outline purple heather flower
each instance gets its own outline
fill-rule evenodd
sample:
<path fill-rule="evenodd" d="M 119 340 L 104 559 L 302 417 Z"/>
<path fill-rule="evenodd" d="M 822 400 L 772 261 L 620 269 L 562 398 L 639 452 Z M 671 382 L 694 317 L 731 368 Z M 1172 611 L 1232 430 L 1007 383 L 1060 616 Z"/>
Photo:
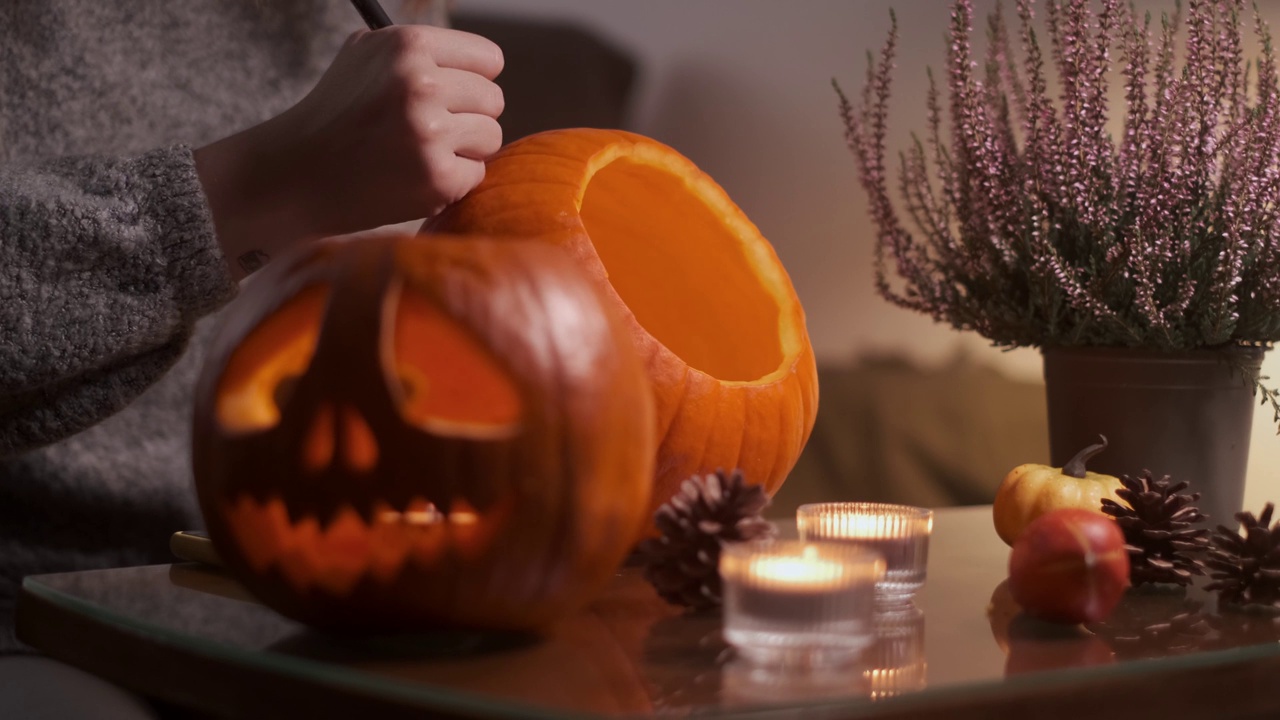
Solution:
<path fill-rule="evenodd" d="M 1042 50 L 1034 0 L 1015 0 L 1017 51 L 999 7 L 988 20 L 984 72 L 975 74 L 972 0 L 954 0 L 948 37 L 944 97 L 930 72 L 925 135 L 899 154 L 896 199 L 891 197 L 886 142 L 891 75 L 898 36 L 896 18 L 884 49 L 870 60 L 859 105 L 840 94 L 840 113 L 878 234 L 875 267 L 877 289 L 888 300 L 963 329 L 974 329 L 1000 346 L 1139 345 L 1171 349 L 1280 339 L 1280 78 L 1269 31 L 1255 12 L 1255 27 L 1262 45 L 1253 88 L 1242 48 L 1243 0 L 1187 0 L 1184 51 L 1176 52 L 1183 12 L 1161 16 L 1158 29 L 1121 0 L 1043 0 L 1049 52 Z M 1118 57 L 1124 88 L 1123 131 L 1117 140 L 1108 136 L 1108 84 Z M 1062 94 L 1050 97 L 1048 65 L 1056 71 Z"/>

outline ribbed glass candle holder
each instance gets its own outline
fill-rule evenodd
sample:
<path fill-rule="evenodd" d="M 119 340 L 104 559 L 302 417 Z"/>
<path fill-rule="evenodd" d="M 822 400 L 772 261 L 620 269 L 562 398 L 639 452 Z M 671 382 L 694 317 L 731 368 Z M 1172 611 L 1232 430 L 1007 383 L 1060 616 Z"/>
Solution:
<path fill-rule="evenodd" d="M 730 543 L 723 547 L 719 566 L 724 588 L 724 629 L 726 641 L 735 646 L 741 656 L 753 662 L 797 666 L 832 666 L 854 661 L 874 639 L 871 623 L 875 599 L 875 586 L 884 576 L 885 562 L 877 553 L 851 544 L 806 543 L 797 541 L 771 541 L 751 543 Z"/>
<path fill-rule="evenodd" d="M 801 505 L 797 512 L 797 526 L 800 540 L 811 542 L 838 542 L 858 545 L 874 550 L 885 559 L 887 569 L 884 579 L 877 588 L 880 604 L 898 604 L 908 602 L 925 582 L 929 542 L 933 521 L 933 510 L 905 505 L 862 502 L 834 502 Z"/>

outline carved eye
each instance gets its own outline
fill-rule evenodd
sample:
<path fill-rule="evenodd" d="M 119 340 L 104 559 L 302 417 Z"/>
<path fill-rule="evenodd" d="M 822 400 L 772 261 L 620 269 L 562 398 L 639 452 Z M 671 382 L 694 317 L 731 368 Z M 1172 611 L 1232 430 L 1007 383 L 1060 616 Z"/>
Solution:
<path fill-rule="evenodd" d="M 471 332 L 464 329 L 421 294 L 410 287 L 399 291 L 392 324 L 390 358 L 383 361 L 389 369 L 388 381 L 402 417 L 406 422 L 436 434 L 480 439 L 508 437 L 518 431 L 522 407 L 520 392 L 507 371 Z"/>
<path fill-rule="evenodd" d="M 279 424 L 281 409 L 291 395 L 297 379 L 310 363 L 316 348 L 320 323 L 330 291 L 328 285 L 314 285 L 303 290 L 283 305 L 254 329 L 232 355 L 220 380 L 217 396 L 216 415 L 221 426 L 230 433 L 245 433 L 265 430 Z"/>

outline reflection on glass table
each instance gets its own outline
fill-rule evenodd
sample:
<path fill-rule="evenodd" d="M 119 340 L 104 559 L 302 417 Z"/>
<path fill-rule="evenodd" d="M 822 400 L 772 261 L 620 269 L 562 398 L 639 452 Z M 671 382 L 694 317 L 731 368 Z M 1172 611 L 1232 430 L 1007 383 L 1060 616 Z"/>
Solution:
<path fill-rule="evenodd" d="M 621 571 L 603 596 L 542 639 L 457 632 L 399 637 L 340 637 L 309 630 L 252 601 L 232 578 L 195 563 L 29 577 L 19 603 L 19 636 L 44 652 L 147 694 L 222 715 L 341 717 L 354 713 L 391 717 L 614 717 L 623 716 L 794 717 L 799 709 L 815 717 L 987 718 L 1035 707 L 1037 718 L 1250 717 L 1280 712 L 1280 696 L 1255 690 L 1280 672 L 1280 636 L 1270 616 L 1218 611 L 1203 592 L 1132 594 L 1108 623 L 1065 629 L 1025 618 L 1003 589 L 1008 550 L 995 535 L 988 506 L 938 511 L 931 543 L 927 583 L 909 608 L 875 618 L 875 639 L 855 666 L 808 673 L 775 672 L 745 663 L 723 642 L 718 615 L 687 615 L 660 600 L 633 567 Z"/>

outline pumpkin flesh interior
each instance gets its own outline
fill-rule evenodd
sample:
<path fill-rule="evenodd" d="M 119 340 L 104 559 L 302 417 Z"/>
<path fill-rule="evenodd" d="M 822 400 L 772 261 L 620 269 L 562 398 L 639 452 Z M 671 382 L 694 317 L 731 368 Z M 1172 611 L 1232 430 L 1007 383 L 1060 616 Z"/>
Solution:
<path fill-rule="evenodd" d="M 777 278 L 766 242 L 712 183 L 658 153 L 644 153 L 640 152 L 608 159 L 589 177 L 581 198 L 580 217 L 613 287 L 640 325 L 654 338 L 690 366 L 724 382 L 757 382 L 782 369 L 789 345 L 798 345 L 781 309 L 790 293 L 785 278 Z"/>
<path fill-rule="evenodd" d="M 396 391 L 403 399 L 399 410 L 410 424 L 446 435 L 463 435 L 469 437 L 505 437 L 516 433 L 522 409 L 520 391 L 505 369 L 479 341 L 418 292 L 402 289 L 394 320 L 392 353 Z"/>
<path fill-rule="evenodd" d="M 276 426 L 281 420 L 278 391 L 282 384 L 302 374 L 310 363 L 318 341 L 319 328 L 329 293 L 328 285 L 316 284 L 303 289 L 260 323 L 237 347 L 229 359 L 219 383 L 215 413 L 222 427 L 232 433 L 252 432 Z"/>

